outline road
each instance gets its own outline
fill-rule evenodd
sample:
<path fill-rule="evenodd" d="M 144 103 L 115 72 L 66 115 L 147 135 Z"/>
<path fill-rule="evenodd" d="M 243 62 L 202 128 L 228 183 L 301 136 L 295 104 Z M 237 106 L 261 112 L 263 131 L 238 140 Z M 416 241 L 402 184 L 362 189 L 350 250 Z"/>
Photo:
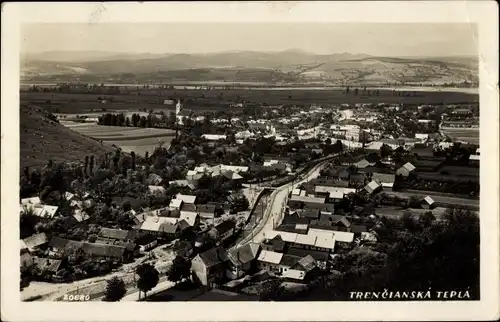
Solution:
<path fill-rule="evenodd" d="M 299 180 L 294 182 L 289 183 L 277 188 L 271 195 L 271 202 L 265 211 L 263 220 L 255 227 L 253 234 L 251 234 L 246 238 L 239 242 L 235 247 L 236 248 L 243 246 L 253 241 L 254 242 L 258 243 L 264 240 L 266 232 L 273 230 L 274 224 L 279 222 L 280 217 L 283 212 L 283 206 L 289 193 L 291 188 L 318 177 L 321 170 L 327 161 L 324 161 L 312 168 L 307 174 L 301 175 Z"/>
<path fill-rule="evenodd" d="M 412 196 L 423 197 L 430 196 L 435 202 L 439 203 L 443 203 L 451 205 L 458 205 L 474 207 L 479 207 L 479 199 L 471 199 L 452 197 L 446 196 L 442 196 L 430 194 L 426 192 L 404 192 L 384 191 L 384 193 L 390 195 L 397 196 L 401 198 L 408 198 Z"/>

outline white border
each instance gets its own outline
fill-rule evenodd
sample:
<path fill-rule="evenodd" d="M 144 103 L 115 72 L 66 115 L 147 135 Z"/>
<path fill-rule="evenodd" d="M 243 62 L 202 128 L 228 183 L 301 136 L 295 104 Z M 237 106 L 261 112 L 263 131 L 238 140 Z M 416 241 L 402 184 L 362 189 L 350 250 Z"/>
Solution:
<path fill-rule="evenodd" d="M 237 3 L 233 2 L 157 3 L 2 3 L 2 105 L 1 180 L 2 184 L 1 203 L 1 241 L 1 305 L 2 320 L 15 321 L 124 321 L 137 320 L 160 321 L 191 321 L 278 320 L 285 321 L 312 320 L 317 321 L 340 320 L 490 320 L 499 318 L 499 242 L 498 133 L 498 9 L 495 1 L 381 2 L 285 2 Z M 479 27 L 481 129 L 480 133 L 481 151 L 481 302 L 438 302 L 428 303 L 360 302 L 226 303 L 221 302 L 199 303 L 190 302 L 140 303 L 60 303 L 20 302 L 19 287 L 19 246 L 17 229 L 18 221 L 19 143 L 18 97 L 19 83 L 19 27 L 22 22 L 78 22 L 93 23 L 116 22 L 201 22 L 389 22 L 462 22 L 477 23 Z"/>

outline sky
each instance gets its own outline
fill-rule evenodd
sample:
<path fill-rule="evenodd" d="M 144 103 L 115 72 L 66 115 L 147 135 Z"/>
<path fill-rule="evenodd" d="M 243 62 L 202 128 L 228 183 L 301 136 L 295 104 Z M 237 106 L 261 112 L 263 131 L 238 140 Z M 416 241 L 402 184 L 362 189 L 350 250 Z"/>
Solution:
<path fill-rule="evenodd" d="M 318 54 L 347 53 L 383 56 L 439 56 L 472 55 L 477 54 L 477 31 L 474 25 L 462 23 L 423 24 L 339 23 L 332 24 L 322 23 L 182 23 L 131 24 L 105 23 L 94 24 L 71 23 L 57 24 L 23 24 L 21 32 L 22 38 L 21 53 L 36 53 L 50 51 L 107 51 L 119 53 L 205 53 L 228 51 L 279 51 L 291 49 L 298 49 Z"/>

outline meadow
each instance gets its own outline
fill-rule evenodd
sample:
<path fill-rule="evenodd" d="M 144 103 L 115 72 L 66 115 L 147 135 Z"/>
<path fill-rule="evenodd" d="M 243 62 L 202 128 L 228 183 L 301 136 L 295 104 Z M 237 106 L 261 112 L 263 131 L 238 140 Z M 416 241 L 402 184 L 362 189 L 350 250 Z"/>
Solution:
<path fill-rule="evenodd" d="M 472 144 L 476 144 L 479 145 L 479 141 L 480 129 L 478 128 L 442 128 L 442 132 L 446 135 L 456 140 L 468 142 Z"/>
<path fill-rule="evenodd" d="M 147 151 L 150 155 L 157 146 L 164 145 L 162 146 L 168 147 L 169 143 L 175 136 L 175 131 L 166 129 L 146 128 L 123 127 L 113 126 L 105 126 L 94 123 L 84 123 L 61 121 L 61 124 L 79 133 L 93 138 L 109 145 L 115 145 L 119 147 L 125 152 L 129 153 L 133 151 L 137 154 L 144 156 Z"/>
<path fill-rule="evenodd" d="M 197 89 L 138 89 L 120 88 L 121 93 L 109 94 L 21 92 L 20 96 L 21 102 L 29 103 L 43 107 L 55 113 L 86 113 L 103 110 L 111 111 L 160 110 L 167 112 L 176 110 L 174 105 L 163 105 L 165 99 L 182 99 L 184 108 L 200 111 L 213 111 L 227 109 L 229 103 L 244 102 L 259 104 L 263 103 L 271 105 L 288 104 L 306 105 L 315 104 L 340 104 L 347 103 L 351 104 L 360 103 L 401 103 L 407 105 L 430 104 L 451 104 L 479 102 L 479 94 L 461 92 L 450 89 L 419 91 L 408 90 L 405 96 L 394 95 L 392 89 L 381 89 L 378 96 L 363 95 L 361 89 L 358 96 L 354 94 L 352 88 L 350 94 L 345 94 L 341 89 L 313 89 L 309 88 L 271 89 L 253 89 L 243 88 L 207 90 Z M 99 103 L 99 98 L 107 98 L 107 104 Z M 366 88 L 373 91 L 374 89 Z"/>

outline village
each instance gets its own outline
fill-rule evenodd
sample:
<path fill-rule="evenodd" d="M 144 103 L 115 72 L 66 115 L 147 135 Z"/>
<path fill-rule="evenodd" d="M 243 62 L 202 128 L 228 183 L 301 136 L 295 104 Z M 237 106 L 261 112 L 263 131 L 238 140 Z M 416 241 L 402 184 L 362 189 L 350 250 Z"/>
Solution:
<path fill-rule="evenodd" d="M 158 146 L 151 155 L 142 156 L 120 151 L 102 156 L 91 155 L 80 163 L 49 164 L 41 171 L 25 168 L 21 181 L 21 283 L 23 299 L 138 301 L 175 300 L 272 300 L 297 294 L 348 270 L 343 260 L 361 252 L 378 252 L 392 242 L 400 223 L 424 227 L 458 212 L 477 213 L 479 209 L 479 169 L 480 153 L 478 141 L 458 140 L 443 128 L 477 128 L 479 111 L 478 104 L 434 105 L 406 105 L 389 103 L 345 104 L 333 106 L 257 106 L 248 114 L 244 106 L 211 113 L 200 113 L 184 109 L 179 100 L 175 115 L 155 115 L 150 127 L 172 127 L 177 134 L 168 146 Z M 106 125 L 102 116 L 97 122 Z"/>

